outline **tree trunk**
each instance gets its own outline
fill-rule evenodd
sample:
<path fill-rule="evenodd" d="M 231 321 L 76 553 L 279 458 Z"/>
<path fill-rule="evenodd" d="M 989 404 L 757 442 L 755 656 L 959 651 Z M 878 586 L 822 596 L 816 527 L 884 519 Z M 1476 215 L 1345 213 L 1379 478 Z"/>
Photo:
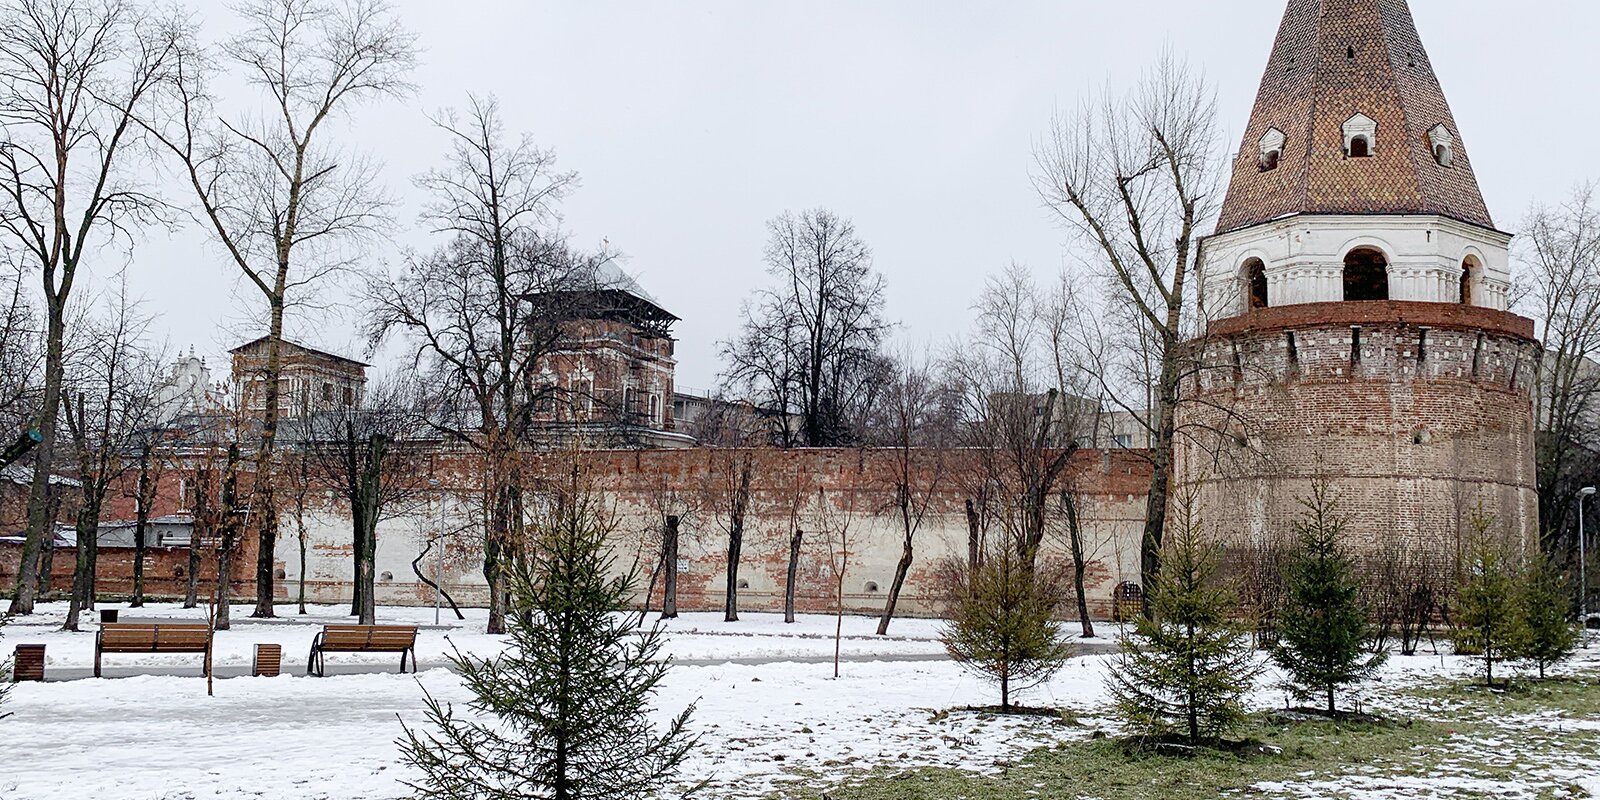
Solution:
<path fill-rule="evenodd" d="M 277 515 L 275 491 L 275 439 L 279 421 L 279 407 L 284 307 L 282 288 L 283 278 L 287 271 L 287 252 L 280 252 L 278 291 L 275 297 L 270 298 L 270 324 L 265 382 L 265 407 L 262 419 L 261 443 L 257 458 L 252 509 L 258 531 L 258 547 L 255 582 L 256 605 L 251 617 L 270 618 L 275 617 L 275 547 L 277 532 Z"/>
<path fill-rule="evenodd" d="M 99 501 L 90 494 L 84 501 L 77 516 L 76 525 L 77 548 L 75 569 L 68 611 L 62 630 L 79 631 L 79 618 L 82 612 L 90 607 L 90 602 L 94 594 L 94 570 L 97 551 L 97 532 L 99 513 Z"/>
<path fill-rule="evenodd" d="M 134 537 L 135 551 L 133 569 L 133 591 L 129 608 L 143 607 L 144 603 L 144 565 L 147 549 L 148 521 L 149 517 L 148 500 L 151 494 L 150 483 L 149 456 L 147 452 L 141 455 L 137 487 L 137 501 Z"/>
<path fill-rule="evenodd" d="M 298 577 L 297 596 L 298 614 L 307 615 L 305 584 L 307 579 L 307 534 L 302 513 L 297 513 L 298 553 Z"/>
<path fill-rule="evenodd" d="M 976 507 L 972 499 L 967 499 L 964 504 L 968 530 L 968 570 L 976 570 L 981 560 L 981 528 L 979 515 Z"/>
<path fill-rule="evenodd" d="M 186 589 L 183 608 L 194 608 L 198 606 L 198 592 L 202 565 L 201 558 L 202 538 L 211 533 L 212 515 L 210 474 L 210 468 L 195 470 L 195 492 L 189 544 Z"/>
<path fill-rule="evenodd" d="M 33 614 L 37 594 L 39 557 L 46 537 L 52 526 L 49 511 L 50 478 L 52 474 L 63 373 L 64 308 L 59 300 L 47 298 L 47 332 L 43 400 L 39 414 L 38 428 L 40 437 L 27 506 L 27 527 L 19 563 L 17 581 L 8 613 L 12 615 Z"/>
<path fill-rule="evenodd" d="M 381 509 L 381 474 L 388 440 L 384 434 L 372 434 L 367 443 L 367 459 L 360 477 L 358 504 L 363 513 L 357 515 L 362 527 L 358 555 L 358 574 L 362 600 L 358 613 L 360 624 L 375 625 L 375 575 L 376 529 Z"/>
<path fill-rule="evenodd" d="M 664 579 L 663 602 L 661 618 L 672 619 L 678 617 L 677 588 L 677 569 L 679 541 L 680 518 L 676 515 L 667 515 L 663 538 L 663 565 Z"/>
<path fill-rule="evenodd" d="M 1069 541 L 1073 562 L 1074 584 L 1082 638 L 1093 638 L 1095 634 L 1088 610 L 1085 581 L 1087 565 L 1084 551 L 1081 524 L 1074 496 L 1069 492 L 1063 492 L 1062 497 L 1065 506 L 1068 525 Z"/>
<path fill-rule="evenodd" d="M 906 581 L 914 559 L 913 540 L 912 534 L 908 529 L 904 536 L 902 553 L 897 565 L 889 590 L 885 608 L 878 624 L 877 635 L 883 636 L 887 634 L 890 623 L 894 615 L 900 594 Z"/>
<path fill-rule="evenodd" d="M 216 604 L 214 630 L 230 630 L 230 613 L 232 552 L 237 542 L 239 522 L 237 487 L 238 462 L 240 457 L 238 445 L 233 443 L 228 448 L 221 499 L 217 561 L 216 586 L 215 590 Z"/>
<path fill-rule="evenodd" d="M 492 503 L 484 549 L 483 571 L 488 589 L 489 603 L 486 634 L 504 634 L 506 630 L 505 623 L 506 601 L 502 560 L 506 553 L 506 544 L 509 540 L 510 516 L 510 487 L 502 484 L 492 489 Z"/>
<path fill-rule="evenodd" d="M 362 575 L 363 559 L 365 551 L 364 539 L 366 527 L 363 510 L 358 497 L 351 507 L 352 517 L 352 594 L 349 615 L 353 617 L 359 616 L 364 603 L 364 594 L 367 588 Z"/>
<path fill-rule="evenodd" d="M 741 556 L 743 527 L 742 518 L 730 526 L 727 556 L 725 595 L 725 622 L 738 621 L 738 573 Z"/>
<path fill-rule="evenodd" d="M 784 619 L 785 623 L 795 623 L 796 585 L 799 559 L 803 536 L 803 529 L 796 528 L 790 539 L 789 554 L 785 592 L 785 610 Z"/>

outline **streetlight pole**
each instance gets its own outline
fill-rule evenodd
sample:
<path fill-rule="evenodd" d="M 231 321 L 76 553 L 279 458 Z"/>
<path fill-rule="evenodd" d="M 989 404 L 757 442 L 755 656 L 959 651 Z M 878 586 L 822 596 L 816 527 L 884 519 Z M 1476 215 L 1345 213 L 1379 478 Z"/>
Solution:
<path fill-rule="evenodd" d="M 1586 498 L 1596 494 L 1597 488 L 1592 486 L 1581 488 L 1578 493 L 1578 533 L 1579 555 L 1579 596 L 1578 617 L 1580 628 L 1587 628 L 1587 610 L 1588 588 L 1586 577 L 1586 564 L 1587 560 L 1585 527 L 1584 522 L 1584 502 Z"/>

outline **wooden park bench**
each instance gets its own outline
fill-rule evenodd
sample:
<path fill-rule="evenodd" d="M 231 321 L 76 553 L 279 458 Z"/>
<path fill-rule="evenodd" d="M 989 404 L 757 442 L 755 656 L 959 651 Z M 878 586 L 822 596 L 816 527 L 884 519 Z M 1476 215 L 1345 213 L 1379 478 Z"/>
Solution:
<path fill-rule="evenodd" d="M 397 652 L 401 654 L 401 673 L 406 672 L 407 656 L 410 656 L 412 673 L 416 672 L 415 642 L 418 628 L 413 626 L 329 624 L 313 639 L 307 673 L 323 677 L 325 671 L 324 652 Z"/>
<path fill-rule="evenodd" d="M 96 637 L 94 675 L 101 678 L 103 653 L 204 653 L 203 671 L 208 675 L 211 665 L 211 635 L 208 626 L 202 623 L 103 623 Z"/>

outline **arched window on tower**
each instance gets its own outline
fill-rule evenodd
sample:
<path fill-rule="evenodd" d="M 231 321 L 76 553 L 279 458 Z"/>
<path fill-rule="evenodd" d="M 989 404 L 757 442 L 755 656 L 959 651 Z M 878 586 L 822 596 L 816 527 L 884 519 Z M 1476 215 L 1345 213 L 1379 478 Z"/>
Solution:
<path fill-rule="evenodd" d="M 1242 276 L 1245 290 L 1245 311 L 1251 311 L 1269 307 L 1269 288 L 1264 261 L 1253 257 L 1245 263 Z"/>
<path fill-rule="evenodd" d="M 1453 157 L 1454 137 L 1442 123 L 1429 130 L 1429 140 L 1437 163 L 1444 167 L 1451 167 L 1453 163 Z"/>
<path fill-rule="evenodd" d="M 1475 256 L 1469 256 L 1463 261 L 1459 287 L 1460 287 L 1459 302 L 1464 305 L 1476 305 L 1475 285 L 1481 272 L 1481 266 Z"/>
<path fill-rule="evenodd" d="M 1344 142 L 1344 151 L 1349 158 L 1362 158 L 1369 157 L 1372 153 L 1377 131 L 1377 122 L 1363 114 L 1356 114 L 1345 122 L 1342 127 Z"/>
<path fill-rule="evenodd" d="M 1286 140 L 1285 134 L 1276 128 L 1270 128 L 1259 141 L 1259 167 L 1262 172 L 1274 170 L 1278 167 Z"/>
<path fill-rule="evenodd" d="M 1373 248 L 1358 248 L 1353 250 L 1345 257 L 1343 273 L 1344 297 L 1345 301 L 1389 300 L 1388 271 L 1388 264 L 1383 252 Z"/>

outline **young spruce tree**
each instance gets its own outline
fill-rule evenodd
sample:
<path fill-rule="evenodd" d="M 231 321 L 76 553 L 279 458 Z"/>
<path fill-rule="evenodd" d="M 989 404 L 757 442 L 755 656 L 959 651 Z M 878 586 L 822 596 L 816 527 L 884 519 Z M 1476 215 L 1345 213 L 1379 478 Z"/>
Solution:
<path fill-rule="evenodd" d="M 1368 610 L 1360 599 L 1360 590 L 1351 561 L 1340 542 L 1345 522 L 1327 485 L 1319 481 L 1313 484 L 1311 497 L 1300 500 L 1306 511 L 1295 525 L 1297 544 L 1287 569 L 1285 606 L 1280 612 L 1278 645 L 1272 651 L 1273 660 L 1287 673 L 1289 690 L 1300 700 L 1325 699 L 1328 717 L 1337 715 L 1336 694 L 1341 688 L 1365 680 L 1387 659 L 1387 651 L 1373 652 L 1374 631 Z"/>
<path fill-rule="evenodd" d="M 1579 639 L 1579 632 L 1569 618 L 1571 592 L 1566 578 L 1548 558 L 1539 558 L 1525 572 L 1520 590 L 1520 601 L 1525 630 L 1516 656 L 1537 667 L 1539 678 L 1544 680 L 1549 667 L 1567 660 L 1575 652 Z"/>
<path fill-rule="evenodd" d="M 1046 565 L 1032 565 L 1009 547 L 1000 547 L 974 566 L 963 561 L 950 569 L 953 575 L 948 624 L 943 634 L 945 647 L 952 659 L 970 671 L 997 683 L 1001 691 L 1001 713 L 1010 713 L 1012 693 L 1038 685 L 1058 672 L 1073 653 L 1062 634 L 1062 626 L 1055 616 L 1059 595 L 1045 573 Z"/>
<path fill-rule="evenodd" d="M 1144 738 L 1180 737 L 1193 747 L 1220 739 L 1244 719 L 1243 698 L 1261 669 L 1253 653 L 1248 630 L 1236 620 L 1237 600 L 1233 592 L 1217 580 L 1215 559 L 1204 537 L 1193 490 L 1177 496 L 1167 551 L 1149 589 L 1153 619 L 1136 618 L 1134 631 L 1121 636 L 1121 657 L 1106 679 L 1116 710 L 1134 735 Z"/>
<path fill-rule="evenodd" d="M 1518 577 L 1506 545 L 1490 535 L 1494 517 L 1479 508 L 1471 514 L 1472 538 L 1459 580 L 1457 605 L 1453 632 L 1458 652 L 1475 655 L 1483 665 L 1486 684 L 1493 687 L 1495 665 L 1515 656 L 1524 645 L 1526 627 L 1518 590 Z"/>
<path fill-rule="evenodd" d="M 509 585 L 518 607 L 531 613 L 507 615 L 511 647 L 489 659 L 456 652 L 451 658 L 475 699 L 467 704 L 473 715 L 464 715 L 428 696 L 426 713 L 432 730 L 422 734 L 407 728 L 401 743 L 405 759 L 424 774 L 413 786 L 424 798 L 491 800 L 534 798 L 554 800 L 629 800 L 654 796 L 668 785 L 697 741 L 685 731 L 692 706 L 658 734 L 649 719 L 646 708 L 669 664 L 656 658 L 664 641 L 658 627 L 640 631 L 626 611 L 634 576 L 611 577 L 614 558 L 607 551 L 608 518 L 599 496 L 586 487 L 576 464 L 565 491 L 552 500 L 552 510 L 532 527 L 528 553 L 512 563 Z"/>

